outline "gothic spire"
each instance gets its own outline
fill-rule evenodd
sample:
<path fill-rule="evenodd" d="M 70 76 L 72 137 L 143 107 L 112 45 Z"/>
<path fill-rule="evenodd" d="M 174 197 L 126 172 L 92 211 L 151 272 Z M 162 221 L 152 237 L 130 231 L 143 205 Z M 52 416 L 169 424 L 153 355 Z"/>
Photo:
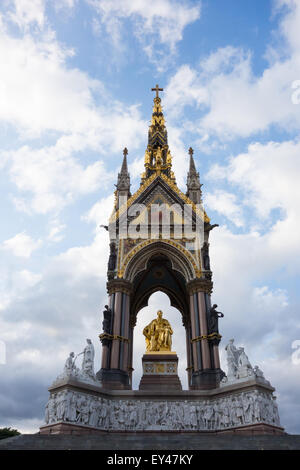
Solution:
<path fill-rule="evenodd" d="M 193 174 L 193 175 L 197 174 L 194 160 L 193 156 L 193 152 L 194 152 L 192 148 L 190 147 L 189 149 L 190 159 L 189 174 Z"/>
<path fill-rule="evenodd" d="M 119 174 L 118 172 L 118 179 L 117 184 L 116 186 L 118 191 L 123 193 L 124 196 L 127 193 L 128 196 L 130 192 L 130 176 L 128 171 L 127 160 L 128 149 L 125 147 L 123 151 L 123 160 L 121 170 Z"/>
<path fill-rule="evenodd" d="M 175 181 L 174 173 L 171 171 L 172 163 L 172 157 L 169 149 L 167 131 L 165 125 L 165 121 L 161 104 L 161 99 L 159 96 L 159 92 L 164 90 L 157 85 L 156 87 L 151 89 L 151 91 L 155 91 L 156 95 L 153 100 L 154 102 L 151 123 L 149 127 L 148 138 L 148 145 L 145 154 L 145 163 L 144 161 L 145 171 L 142 175 L 142 182 L 154 173 L 158 174 L 163 173 L 167 176 Z"/>
<path fill-rule="evenodd" d="M 197 204 L 202 202 L 202 194 L 200 181 L 199 174 L 196 170 L 195 162 L 194 161 L 193 155 L 194 151 L 190 146 L 189 150 L 190 160 L 189 171 L 187 175 L 187 195 L 193 202 Z"/>

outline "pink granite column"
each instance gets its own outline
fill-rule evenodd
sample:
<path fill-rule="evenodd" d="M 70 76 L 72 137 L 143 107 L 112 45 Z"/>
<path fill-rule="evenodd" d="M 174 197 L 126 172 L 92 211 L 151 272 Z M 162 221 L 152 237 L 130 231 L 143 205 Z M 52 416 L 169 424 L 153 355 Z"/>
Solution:
<path fill-rule="evenodd" d="M 196 331 L 195 317 L 194 302 L 194 297 L 192 293 L 190 296 L 190 308 L 191 326 L 192 338 L 194 338 L 197 336 Z M 197 346 L 196 342 L 192 342 L 193 362 L 193 366 L 195 371 L 199 370 L 199 365 L 197 355 Z"/>
<path fill-rule="evenodd" d="M 121 316 L 122 312 L 121 313 L 122 301 L 122 292 L 116 292 L 115 295 L 114 321 L 113 330 L 113 335 L 120 335 L 121 320 Z M 119 369 L 119 355 L 120 343 L 119 339 L 115 339 L 113 340 L 112 340 L 111 363 L 111 368 L 114 369 Z"/>
<path fill-rule="evenodd" d="M 221 368 L 220 364 L 219 351 L 219 347 L 216 343 L 213 347 L 214 363 L 214 365 L 216 369 Z"/>
<path fill-rule="evenodd" d="M 124 315 L 124 337 L 128 339 L 129 341 L 129 315 L 130 303 L 129 296 L 125 294 L 123 294 L 124 296 L 124 300 L 125 304 L 123 313 Z M 129 342 L 125 341 L 124 340 L 123 346 L 124 348 L 123 363 L 119 365 L 122 370 L 128 371 L 128 367 L 129 349 Z"/>
<path fill-rule="evenodd" d="M 130 382 L 132 386 L 132 378 L 133 370 L 134 370 L 132 366 L 133 364 L 133 333 L 134 329 L 133 326 L 129 325 L 129 336 L 128 355 L 128 373 L 130 378 Z"/>
<path fill-rule="evenodd" d="M 187 368 L 188 384 L 190 388 L 192 371 L 193 366 L 192 366 L 191 347 L 191 327 L 186 326 L 186 341 L 187 361 Z"/>
<path fill-rule="evenodd" d="M 206 307 L 205 303 L 204 294 L 203 292 L 198 292 L 199 317 L 200 325 L 201 336 L 209 334 L 208 333 L 206 313 Z M 211 368 L 211 364 L 209 348 L 208 341 L 207 339 L 202 339 L 201 344 L 202 359 L 203 369 L 207 369 Z"/>

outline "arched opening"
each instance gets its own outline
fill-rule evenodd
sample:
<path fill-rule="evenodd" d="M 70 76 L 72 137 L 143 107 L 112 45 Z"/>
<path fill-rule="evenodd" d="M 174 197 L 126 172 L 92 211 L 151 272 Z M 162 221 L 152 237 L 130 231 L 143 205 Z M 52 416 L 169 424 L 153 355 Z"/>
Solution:
<path fill-rule="evenodd" d="M 172 344 L 172 350 L 176 351 L 179 360 L 178 365 L 178 374 L 180 378 L 183 389 L 188 389 L 188 383 L 186 369 L 187 365 L 186 350 L 186 334 L 184 326 L 182 324 L 182 319 L 181 312 L 176 308 L 171 305 L 169 296 L 161 291 L 157 291 L 150 296 L 148 301 L 148 305 L 140 309 L 137 315 L 137 320 L 134 330 L 133 353 L 133 366 L 134 370 L 132 378 L 132 389 L 138 389 L 140 380 L 142 375 L 142 357 L 145 352 L 145 338 L 143 334 L 144 327 L 152 321 L 156 316 L 158 310 L 162 310 L 164 318 L 166 318 L 170 323 L 173 329 Z"/>
<path fill-rule="evenodd" d="M 188 314 L 189 310 L 189 303 L 186 288 L 186 281 L 182 272 L 174 267 L 174 260 L 159 249 L 156 252 L 151 254 L 145 262 L 143 260 L 143 269 L 136 269 L 132 281 L 134 289 L 134 300 L 131 304 L 131 310 L 130 314 L 132 323 L 135 324 L 137 314 L 142 308 L 147 306 L 150 296 L 154 293 L 158 291 L 164 292 L 168 297 L 172 307 L 178 308 L 182 315 L 182 322 L 186 327 L 189 322 Z"/>

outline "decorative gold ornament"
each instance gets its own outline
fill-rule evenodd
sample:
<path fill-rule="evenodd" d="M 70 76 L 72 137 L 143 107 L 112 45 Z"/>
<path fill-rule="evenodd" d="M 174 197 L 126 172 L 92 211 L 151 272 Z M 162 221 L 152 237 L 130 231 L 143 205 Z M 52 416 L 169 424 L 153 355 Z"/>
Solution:
<path fill-rule="evenodd" d="M 161 242 L 175 247 L 184 254 L 186 258 L 188 258 L 190 262 L 194 269 L 195 274 L 197 278 L 200 278 L 202 275 L 201 269 L 197 267 L 197 266 L 193 257 L 188 250 L 183 247 L 179 242 L 172 240 L 168 239 L 164 239 L 151 239 L 143 241 L 139 244 L 127 254 L 122 263 L 122 268 L 118 262 L 118 278 L 122 278 L 130 260 L 132 259 L 134 255 L 146 246 L 153 243 Z M 120 239 L 120 244 L 122 241 Z M 118 261 L 120 261 L 120 257 L 119 259 Z"/>
<path fill-rule="evenodd" d="M 167 152 L 167 154 L 166 163 L 171 166 L 172 162 L 172 157 L 169 149 Z"/>
<path fill-rule="evenodd" d="M 151 323 L 144 328 L 143 333 L 146 339 L 146 352 L 167 351 L 171 351 L 172 337 L 173 331 L 170 324 L 167 320 L 162 317 L 163 313 L 160 309 L 157 313 L 157 319 L 152 320 Z"/>
<path fill-rule="evenodd" d="M 148 165 L 150 165 L 151 160 L 151 156 L 148 150 L 149 149 L 146 149 L 145 154 L 145 166 Z"/>

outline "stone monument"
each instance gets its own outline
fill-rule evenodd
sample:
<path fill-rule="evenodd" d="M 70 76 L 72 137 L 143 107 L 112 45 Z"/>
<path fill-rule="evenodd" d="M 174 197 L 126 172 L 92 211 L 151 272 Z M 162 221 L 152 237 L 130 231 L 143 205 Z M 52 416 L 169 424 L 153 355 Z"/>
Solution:
<path fill-rule="evenodd" d="M 159 93 L 162 89 L 156 84 L 153 110 L 144 162 L 144 167 L 139 188 L 132 194 L 127 162 L 128 149 L 124 148 L 122 165 L 117 180 L 114 206 L 108 225 L 101 225 L 108 231 L 110 251 L 107 274 L 108 301 L 103 312 L 102 332 L 98 335 L 102 346 L 101 365 L 95 373 L 94 346 L 89 338 L 80 354 L 70 353 L 60 374 L 49 388 L 50 396 L 46 406 L 45 425 L 40 428 L 40 433 L 90 433 L 159 431 L 163 432 L 264 433 L 279 434 L 285 432 L 280 424 L 274 389 L 258 366 L 252 367 L 243 347 L 236 347 L 232 338 L 226 346 L 227 362 L 227 375 L 221 368 L 219 354 L 220 333 L 219 322 L 224 316 L 211 301 L 213 285 L 209 249 L 209 234 L 218 224 L 212 224 L 202 204 L 202 187 L 193 156 L 193 149 L 189 148 L 189 169 L 187 175 L 187 190 L 184 194 L 178 187 L 172 167 L 173 158 L 168 145 L 168 136 Z M 183 390 L 178 375 L 178 356 L 172 349 L 173 328 L 161 311 L 143 330 L 146 343 L 146 351 L 142 358 L 143 373 L 138 390 L 133 390 L 134 329 L 139 311 L 148 304 L 149 297 L 158 290 L 167 294 L 172 305 L 181 313 L 186 350 L 188 390 Z M 76 362 L 78 357 L 82 360 L 81 367 Z"/>

